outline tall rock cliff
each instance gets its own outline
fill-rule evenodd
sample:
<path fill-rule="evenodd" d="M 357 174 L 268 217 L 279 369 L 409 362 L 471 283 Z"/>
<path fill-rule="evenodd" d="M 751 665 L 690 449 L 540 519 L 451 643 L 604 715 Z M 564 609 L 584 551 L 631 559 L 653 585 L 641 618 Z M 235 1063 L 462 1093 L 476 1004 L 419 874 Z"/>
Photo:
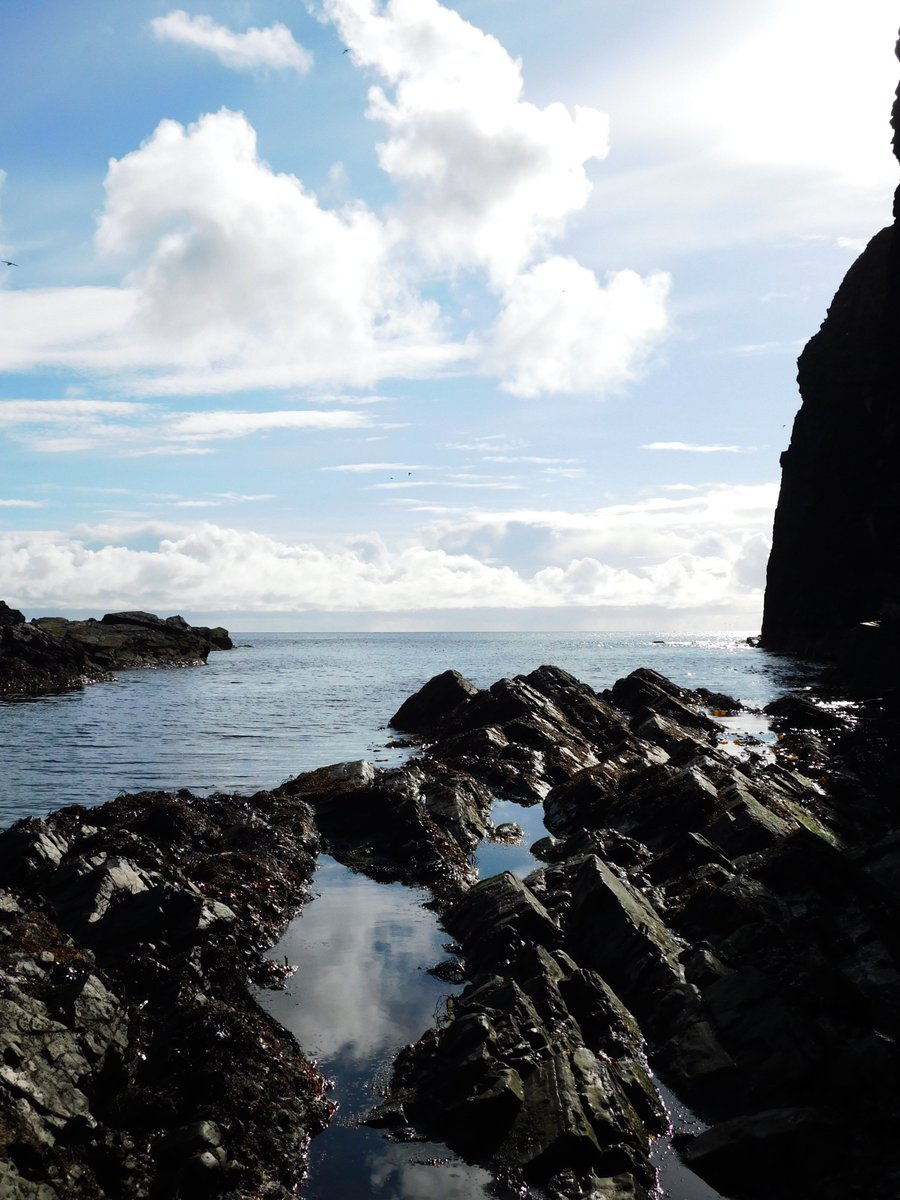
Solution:
<path fill-rule="evenodd" d="M 850 631 L 870 621 L 859 653 L 869 655 L 868 640 L 877 658 L 886 644 L 897 646 L 896 627 L 900 621 L 900 187 L 894 199 L 894 223 L 876 234 L 844 279 L 820 329 L 803 350 L 798 363 L 798 381 L 802 399 L 788 450 L 782 456 L 782 480 L 769 563 L 761 642 L 768 648 L 821 657 L 840 657 Z M 894 152 L 900 159 L 900 87 L 891 118 Z"/>

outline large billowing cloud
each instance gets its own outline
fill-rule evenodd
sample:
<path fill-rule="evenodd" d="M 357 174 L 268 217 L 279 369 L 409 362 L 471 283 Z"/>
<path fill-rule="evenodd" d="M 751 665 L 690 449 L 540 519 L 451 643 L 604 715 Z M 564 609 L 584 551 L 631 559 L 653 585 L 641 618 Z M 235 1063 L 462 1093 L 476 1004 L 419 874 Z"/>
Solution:
<path fill-rule="evenodd" d="M 259 68 L 291 69 L 304 74 L 312 67 L 312 55 L 297 43 L 287 27 L 280 23 L 264 28 L 251 27 L 242 33 L 236 33 L 204 15 L 191 16 L 183 10 L 175 10 L 165 16 L 151 20 L 151 26 L 157 38 L 184 44 L 213 54 L 224 66 L 237 70 L 251 70 Z"/>
<path fill-rule="evenodd" d="M 434 0 L 391 0 L 383 7 L 375 0 L 325 0 L 324 11 L 334 20 L 357 61 L 381 74 L 391 89 L 390 95 L 379 85 L 369 89 L 369 116 L 387 126 L 388 138 L 377 147 L 382 168 L 401 185 L 405 216 L 427 254 L 441 264 L 486 266 L 494 280 L 504 285 L 552 238 L 561 233 L 567 217 L 585 206 L 591 189 L 584 164 L 607 155 L 608 119 L 596 109 L 576 107 L 573 113 L 557 102 L 542 109 L 524 100 L 521 67 L 497 41 Z"/>
<path fill-rule="evenodd" d="M 243 115 L 223 109 L 187 127 L 166 119 L 139 149 L 109 164 L 105 205 L 95 238 L 99 253 L 125 271 L 123 286 L 0 293 L 0 365 L 16 370 L 41 362 L 105 373 L 145 372 L 130 385 L 148 393 L 216 393 L 260 386 L 320 385 L 331 381 L 360 386 L 379 376 L 431 371 L 458 355 L 435 331 L 436 305 L 421 300 L 393 256 L 393 238 L 382 221 L 361 203 L 335 211 L 324 209 L 295 176 L 275 171 L 258 156 L 255 132 Z"/>
<path fill-rule="evenodd" d="M 585 206 L 592 190 L 586 164 L 608 154 L 608 119 L 595 108 L 550 104 L 542 109 L 524 99 L 521 67 L 496 40 L 433 0 L 324 0 L 324 11 L 336 24 L 357 61 L 380 75 L 387 85 L 370 88 L 368 116 L 386 126 L 389 137 L 378 146 L 380 164 L 400 188 L 400 218 L 427 262 L 441 269 L 482 268 L 504 304 L 486 358 L 511 393 L 525 395 L 582 391 L 608 392 L 635 377 L 647 350 L 666 331 L 665 302 L 668 280 L 661 272 L 644 281 L 633 272 L 620 271 L 604 289 L 591 271 L 570 259 L 552 257 L 532 265 L 564 231 L 567 219 Z"/>
<path fill-rule="evenodd" d="M 646 279 L 629 270 L 613 273 L 605 287 L 601 287 L 593 273 L 569 258 L 553 257 L 518 276 L 505 292 L 505 303 L 495 330 L 493 355 L 508 392 L 523 396 L 596 390 L 602 393 L 617 390 L 636 376 L 650 350 L 667 329 L 666 300 L 670 278 L 660 271 Z"/>
<path fill-rule="evenodd" d="M 344 378 L 361 384 L 379 373 L 378 355 L 411 347 L 413 356 L 434 346 L 430 326 L 436 311 L 408 292 L 390 257 L 390 242 L 383 223 L 363 205 L 352 205 L 339 212 L 325 210 L 294 176 L 277 173 L 258 157 L 254 130 L 242 115 L 225 110 L 206 116 L 186 129 L 175 121 L 163 121 L 147 144 L 110 166 L 106 183 L 107 203 L 96 235 L 100 252 L 134 259 L 136 264 L 127 280 L 139 295 L 135 324 L 158 345 L 177 345 L 180 361 L 191 367 L 212 365 L 225 374 L 252 365 L 286 371 L 284 382 Z"/>
<path fill-rule="evenodd" d="M 0 293 L 0 367 L 61 366 L 122 377 L 133 392 L 165 395 L 214 394 L 261 387 L 367 386 L 379 378 L 432 375 L 450 367 L 499 376 L 509 391 L 524 395 L 585 390 L 601 394 L 635 377 L 650 346 L 665 334 L 665 276 L 618 271 L 604 287 L 586 267 L 549 251 L 592 192 L 586 165 L 607 153 L 607 118 L 594 108 L 539 107 L 523 99 L 522 70 L 498 42 L 434 0 L 324 0 L 324 14 L 337 24 L 356 65 L 382 79 L 369 92 L 368 115 L 388 131 L 378 148 L 379 162 L 398 189 L 398 202 L 379 214 L 360 201 L 329 209 L 294 175 L 274 169 L 259 156 L 255 131 L 243 114 L 222 109 L 187 125 L 164 119 L 143 145 L 109 164 L 95 245 L 107 269 L 121 271 L 121 285 Z M 177 11 L 155 22 L 159 36 L 203 45 L 236 63 L 256 61 L 287 42 L 274 28 L 237 35 L 205 18 Z M 453 310 L 452 288 L 445 292 L 447 312 L 422 296 L 437 271 L 467 272 L 470 284 L 486 288 L 500 308 L 496 330 L 466 329 L 468 315 Z M 458 319 L 458 341 L 450 338 L 450 315 Z"/>

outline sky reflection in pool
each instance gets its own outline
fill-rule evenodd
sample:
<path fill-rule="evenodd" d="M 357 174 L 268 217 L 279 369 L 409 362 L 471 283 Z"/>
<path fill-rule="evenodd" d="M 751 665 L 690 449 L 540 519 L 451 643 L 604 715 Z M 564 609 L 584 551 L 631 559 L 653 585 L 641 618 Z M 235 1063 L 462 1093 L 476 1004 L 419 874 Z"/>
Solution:
<path fill-rule="evenodd" d="M 512 801 L 495 800 L 492 809 L 492 819 L 495 825 L 514 822 L 524 830 L 524 836 L 520 843 L 514 844 L 483 842 L 476 849 L 474 860 L 478 868 L 480 878 L 484 879 L 504 871 L 508 871 L 520 878 L 524 878 L 543 865 L 530 853 L 530 847 L 539 839 L 547 835 L 543 820 L 543 808 L 542 804 L 526 807 Z"/>
<path fill-rule="evenodd" d="M 262 993 L 259 1001 L 296 1037 L 306 1053 L 317 1060 L 323 1073 L 336 1081 L 332 1097 L 340 1106 L 331 1127 L 312 1142 L 309 1176 L 302 1194 L 315 1200 L 332 1200 L 345 1196 L 369 1196 L 395 1200 L 417 1200 L 439 1196 L 448 1200 L 479 1200 L 488 1195 L 489 1173 L 456 1160 L 444 1147 L 425 1143 L 393 1144 L 373 1130 L 357 1127 L 356 1121 L 378 1103 L 378 1080 L 387 1080 L 395 1053 L 431 1027 L 453 988 L 429 975 L 426 968 L 448 957 L 443 945 L 448 939 L 432 912 L 422 907 L 426 894 L 400 886 L 375 883 L 323 855 L 314 879 L 314 898 L 290 925 L 270 956 L 299 966 L 286 991 Z"/>
<path fill-rule="evenodd" d="M 446 958 L 449 937 L 423 903 L 426 893 L 398 885 L 379 884 L 322 855 L 314 879 L 314 896 L 270 953 L 275 960 L 286 960 L 298 968 L 284 992 L 262 992 L 261 1004 L 292 1033 L 335 1086 L 331 1096 L 340 1106 L 329 1128 L 312 1142 L 309 1175 L 301 1194 L 309 1200 L 364 1196 L 379 1200 L 484 1200 L 501 1195 L 486 1171 L 458 1160 L 445 1146 L 431 1143 L 391 1143 L 379 1131 L 357 1124 L 380 1100 L 379 1086 L 387 1083 L 396 1053 L 441 1019 L 447 996 L 460 990 L 430 976 L 426 968 Z M 494 823 L 515 821 L 527 831 L 520 846 L 483 844 L 476 855 L 483 877 L 504 869 L 523 877 L 539 866 L 527 849 L 544 831 L 541 805 L 526 810 L 512 802 L 495 802 Z M 660 1174 L 661 1200 L 721 1200 L 720 1195 L 684 1167 L 667 1138 L 659 1138 L 652 1156 Z M 659 1086 L 676 1129 L 692 1131 L 693 1116 L 669 1092 Z"/>

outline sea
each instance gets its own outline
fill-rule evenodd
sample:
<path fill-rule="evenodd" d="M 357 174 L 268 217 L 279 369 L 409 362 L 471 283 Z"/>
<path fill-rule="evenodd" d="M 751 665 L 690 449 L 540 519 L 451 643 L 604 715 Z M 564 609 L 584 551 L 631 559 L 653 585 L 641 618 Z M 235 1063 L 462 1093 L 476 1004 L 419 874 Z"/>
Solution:
<path fill-rule="evenodd" d="M 768 653 L 748 643 L 749 632 L 697 633 L 233 633 L 234 650 L 211 653 L 206 667 L 121 671 L 114 680 L 60 696 L 0 704 L 0 827 L 74 803 L 93 806 L 126 792 L 158 788 L 251 793 L 326 764 L 364 758 L 379 767 L 398 765 L 414 751 L 387 726 L 391 715 L 432 676 L 452 667 L 481 688 L 548 663 L 565 669 L 599 691 L 641 665 L 653 668 L 683 686 L 727 693 L 751 710 L 730 721 L 723 742 L 771 739 L 761 707 L 786 691 L 812 688 L 816 677 L 812 665 Z M 300 1194 L 312 1200 L 372 1197 L 381 1200 L 482 1200 L 500 1195 L 487 1173 L 432 1143 L 394 1143 L 360 1122 L 380 1098 L 396 1052 L 442 1018 L 454 988 L 428 972 L 447 956 L 447 936 L 417 890 L 374 882 L 322 855 L 314 878 L 313 897 L 270 953 L 295 969 L 284 991 L 260 992 L 259 1001 L 292 1032 L 330 1080 L 337 1113 L 331 1127 L 312 1142 L 308 1176 Z M 476 859 L 482 877 L 507 869 L 523 877 L 539 865 L 527 849 L 544 831 L 540 810 L 498 801 L 493 820 L 518 822 L 526 833 L 520 845 L 483 846 Z M 659 1200 L 719 1200 L 719 1195 L 681 1165 L 669 1138 L 660 1138 L 654 1152 L 659 1174 Z M 663 1091 L 675 1132 L 694 1131 L 703 1125 L 670 1093 Z M 534 1189 L 509 1195 L 541 1196 Z"/>

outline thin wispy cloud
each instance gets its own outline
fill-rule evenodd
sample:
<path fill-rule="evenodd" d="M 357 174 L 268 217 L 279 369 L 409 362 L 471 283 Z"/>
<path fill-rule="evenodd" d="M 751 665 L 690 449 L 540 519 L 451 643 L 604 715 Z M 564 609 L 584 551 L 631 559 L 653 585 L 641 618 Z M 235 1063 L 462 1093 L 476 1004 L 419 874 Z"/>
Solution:
<path fill-rule="evenodd" d="M 148 448 L 128 448 L 121 451 L 122 457 L 154 457 L 177 456 L 205 456 L 215 453 L 211 448 L 169 445 L 165 446 L 156 446 Z"/>
<path fill-rule="evenodd" d="M 803 339 L 793 339 L 788 341 L 774 340 L 765 342 L 740 344 L 729 348 L 726 352 L 742 356 L 753 356 L 784 353 L 795 355 L 801 350 L 804 344 Z"/>
<path fill-rule="evenodd" d="M 461 441 L 445 442 L 445 448 L 455 450 L 471 452 L 479 452 L 487 450 L 497 451 L 502 450 L 512 450 L 523 447 L 526 443 L 518 439 L 511 439 L 508 434 L 492 434 Z"/>
<path fill-rule="evenodd" d="M 408 471 L 425 469 L 421 465 L 398 462 L 370 462 L 368 463 L 355 463 L 321 466 L 320 470 L 324 472 L 372 473 L 387 471 Z"/>
<path fill-rule="evenodd" d="M 752 453 L 754 448 L 731 444 L 704 444 L 675 441 L 659 441 L 641 445 L 641 449 L 662 452 L 677 452 L 698 454 L 721 453 L 739 454 Z"/>
<path fill-rule="evenodd" d="M 239 438 L 262 432 L 281 430 L 315 430 L 358 429 L 369 425 L 370 419 L 366 414 L 343 410 L 289 410 L 264 412 L 226 412 L 214 411 L 190 413 L 173 418 L 167 434 L 175 439 L 206 440 Z"/>
<path fill-rule="evenodd" d="M 191 16 L 185 10 L 175 10 L 164 16 L 155 18 L 149 23 L 159 41 L 170 41 L 210 53 L 225 67 L 240 71 L 255 70 L 261 68 L 294 70 L 304 75 L 312 68 L 313 58 L 309 51 L 297 43 L 289 29 L 280 22 L 265 28 L 252 27 L 239 33 L 215 22 L 211 17 L 204 15 Z"/>
<path fill-rule="evenodd" d="M 89 418 L 125 418 L 142 416 L 151 411 L 151 407 L 143 403 L 99 400 L 71 399 L 34 400 L 30 399 L 0 399 L 0 425 L 58 423 Z"/>
<path fill-rule="evenodd" d="M 208 455 L 215 451 L 205 443 L 263 436 L 277 431 L 298 434 L 370 428 L 372 418 L 365 412 L 336 409 L 288 409 L 257 412 L 212 410 L 175 413 L 163 407 L 139 403 L 75 400 L 48 401 L 0 401 L 0 432 L 38 453 L 60 455 L 99 452 L 108 457 L 156 457 L 168 455 Z"/>
<path fill-rule="evenodd" d="M 486 480 L 482 481 L 456 480 L 426 481 L 405 480 L 401 481 L 387 481 L 371 485 L 372 489 L 389 490 L 432 488 L 438 487 L 443 488 L 501 490 L 522 490 L 522 484 L 510 482 Z"/>
<path fill-rule="evenodd" d="M 520 463 L 542 465 L 559 465 L 576 463 L 578 460 L 574 458 L 563 458 L 526 455 L 482 455 L 482 461 L 509 464 L 515 464 Z"/>
<path fill-rule="evenodd" d="M 273 493 L 244 494 L 232 492 L 220 492 L 213 495 L 218 499 L 240 503 L 250 503 L 268 501 L 276 498 Z"/>

